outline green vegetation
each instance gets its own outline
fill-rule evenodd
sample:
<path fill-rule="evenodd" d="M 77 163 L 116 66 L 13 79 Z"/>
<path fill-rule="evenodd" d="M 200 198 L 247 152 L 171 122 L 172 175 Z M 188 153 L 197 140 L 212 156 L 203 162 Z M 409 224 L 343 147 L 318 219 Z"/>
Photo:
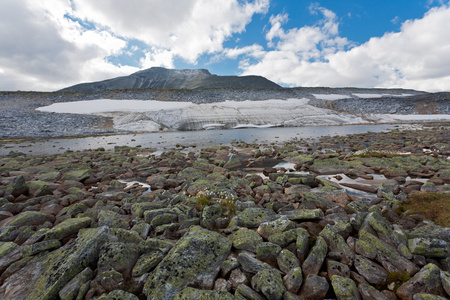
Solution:
<path fill-rule="evenodd" d="M 431 192 L 424 193 L 418 193 L 410 194 L 406 200 L 402 204 L 399 211 L 409 214 L 420 214 L 426 219 L 430 220 L 441 226 L 448 227 L 450 226 L 450 195 L 441 193 Z"/>

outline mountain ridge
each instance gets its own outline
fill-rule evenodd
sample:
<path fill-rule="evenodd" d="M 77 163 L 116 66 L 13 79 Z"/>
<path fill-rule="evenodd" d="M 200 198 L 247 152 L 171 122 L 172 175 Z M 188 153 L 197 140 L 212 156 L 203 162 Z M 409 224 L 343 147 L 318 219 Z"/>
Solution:
<path fill-rule="evenodd" d="M 281 88 L 279 85 L 261 76 L 252 75 L 248 76 L 222 76 L 211 74 L 207 69 L 168 69 L 160 67 L 153 67 L 148 69 L 138 71 L 127 76 L 123 76 L 94 82 L 82 83 L 78 84 L 59 90 L 59 92 L 64 92 L 68 91 L 77 92 L 99 92 L 108 90 L 127 89 L 214 89 L 224 88 L 239 89 L 246 88 L 253 89 L 276 88 Z"/>

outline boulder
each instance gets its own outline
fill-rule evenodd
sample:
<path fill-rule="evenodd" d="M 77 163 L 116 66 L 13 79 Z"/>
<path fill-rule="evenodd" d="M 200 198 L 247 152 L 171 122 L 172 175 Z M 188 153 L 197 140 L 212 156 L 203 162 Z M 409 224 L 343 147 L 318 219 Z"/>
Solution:
<path fill-rule="evenodd" d="M 198 226 L 193 226 L 176 244 L 151 274 L 144 287 L 144 293 L 148 298 L 155 299 L 173 299 L 177 293 L 185 288 L 188 284 L 196 284 L 202 288 L 209 289 L 213 287 L 215 278 L 219 271 L 222 263 L 226 258 L 231 250 L 232 242 L 227 238 L 217 233 L 205 229 Z"/>
<path fill-rule="evenodd" d="M 239 250 L 246 250 L 255 253 L 258 245 L 263 242 L 262 238 L 256 231 L 244 228 L 242 228 L 235 232 L 229 236 L 233 244 L 233 247 Z"/>
<path fill-rule="evenodd" d="M 358 289 L 355 282 L 351 279 L 350 278 L 342 277 L 338 275 L 333 275 L 331 279 L 331 283 L 336 296 L 338 300 L 343 300 L 352 299 L 357 300 L 361 299 Z"/>
<path fill-rule="evenodd" d="M 326 278 L 317 275 L 311 274 L 309 274 L 306 278 L 300 292 L 300 297 L 303 299 L 324 299 L 329 289 L 329 284 Z"/>
<path fill-rule="evenodd" d="M 84 230 L 76 240 L 62 247 L 43 256 L 37 256 L 24 267 L 6 279 L 2 287 L 6 299 L 23 299 L 32 300 L 55 299 L 60 291 L 68 282 L 89 265 L 96 263 L 101 245 L 107 240 L 107 235 L 108 229 L 105 227 Z"/>
<path fill-rule="evenodd" d="M 188 300 L 205 299 L 216 300 L 214 299 L 221 300 L 234 300 L 234 296 L 230 293 L 226 291 L 220 291 L 212 290 L 214 291 L 205 290 L 201 290 L 190 287 L 188 287 L 182 290 L 183 291 L 178 292 L 174 298 L 174 300 Z"/>
<path fill-rule="evenodd" d="M 330 252 L 334 252 L 339 254 L 340 261 L 345 264 L 349 266 L 353 265 L 354 256 L 353 252 L 347 244 L 342 236 L 337 233 L 332 226 L 326 225 L 322 231 L 321 230 L 320 236 L 324 238 L 330 250 Z"/>
<path fill-rule="evenodd" d="M 427 293 L 442 296 L 446 295 L 445 291 L 441 283 L 440 274 L 441 270 L 434 264 L 430 263 L 425 266 L 416 274 L 409 280 L 403 284 L 397 289 L 396 293 L 399 298 L 403 300 L 411 300 L 415 294 L 422 293 Z"/>
<path fill-rule="evenodd" d="M 281 300 L 286 289 L 284 285 L 283 286 L 283 281 L 280 274 L 277 270 L 271 269 L 265 269 L 258 272 L 252 279 L 252 287 L 255 291 L 260 292 L 268 299 Z"/>
<path fill-rule="evenodd" d="M 315 244 L 309 253 L 308 257 L 307 257 L 302 266 L 302 269 L 305 276 L 312 274 L 317 275 L 322 266 L 328 251 L 328 247 L 326 242 L 320 235 L 317 239 Z"/>

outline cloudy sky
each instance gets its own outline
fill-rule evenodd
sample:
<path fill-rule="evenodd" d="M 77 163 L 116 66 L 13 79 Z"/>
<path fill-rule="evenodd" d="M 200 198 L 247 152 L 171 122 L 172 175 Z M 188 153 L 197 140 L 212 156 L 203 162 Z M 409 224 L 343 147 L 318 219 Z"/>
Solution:
<path fill-rule="evenodd" d="M 124 75 L 155 66 L 182 69 L 206 68 L 215 75 L 261 75 L 284 86 L 377 87 L 398 87 L 429 91 L 450 91 L 450 2 L 446 0 L 328 0 L 316 1 L 294 0 L 58 0 L 0 0 L 0 90 L 28 90 L 51 91 L 82 82 L 96 81 Z"/>

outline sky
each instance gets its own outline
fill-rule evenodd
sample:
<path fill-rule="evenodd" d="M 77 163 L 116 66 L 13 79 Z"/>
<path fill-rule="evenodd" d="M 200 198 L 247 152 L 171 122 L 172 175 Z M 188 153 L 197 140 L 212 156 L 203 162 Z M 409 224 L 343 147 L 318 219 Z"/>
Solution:
<path fill-rule="evenodd" d="M 336 87 L 368 87 L 403 88 L 434 92 L 450 90 L 450 2 L 446 0 L 330 0 L 315 1 L 293 0 L 56 0 L 0 0 L 0 91 L 52 91 L 83 82 L 97 81 L 126 75 L 155 66 L 177 69 L 207 69 L 214 75 L 261 75 L 285 87 L 315 86 Z"/>

